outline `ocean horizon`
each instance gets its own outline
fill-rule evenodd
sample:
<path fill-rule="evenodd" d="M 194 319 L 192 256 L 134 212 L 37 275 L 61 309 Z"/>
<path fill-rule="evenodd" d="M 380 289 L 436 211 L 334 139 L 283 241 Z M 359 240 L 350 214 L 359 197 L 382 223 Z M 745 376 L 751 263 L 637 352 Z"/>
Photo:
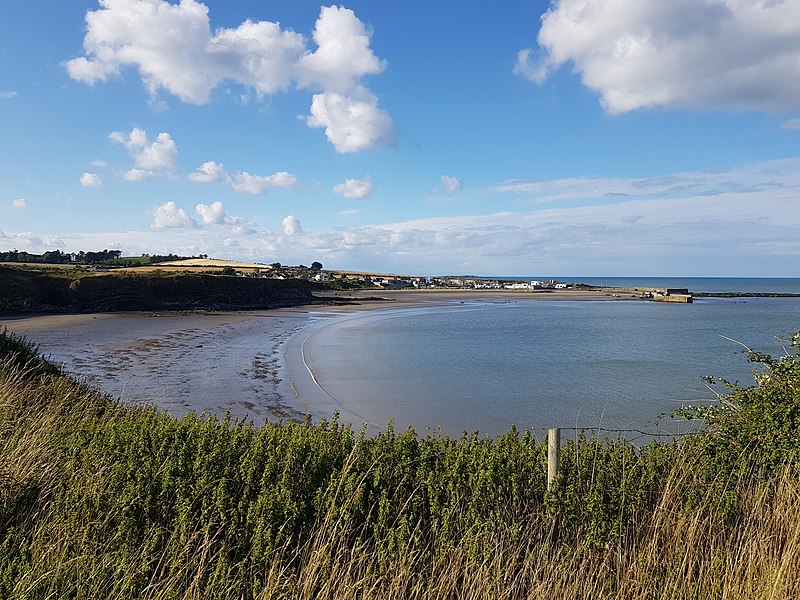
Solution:
<path fill-rule="evenodd" d="M 623 276 L 612 277 L 554 276 L 542 276 L 500 277 L 484 277 L 488 279 L 533 281 L 538 280 L 548 281 L 552 280 L 573 283 L 582 283 L 599 287 L 640 288 L 687 288 L 690 292 L 699 293 L 800 293 L 800 278 L 796 277 L 675 277 L 639 276 L 635 277 Z"/>

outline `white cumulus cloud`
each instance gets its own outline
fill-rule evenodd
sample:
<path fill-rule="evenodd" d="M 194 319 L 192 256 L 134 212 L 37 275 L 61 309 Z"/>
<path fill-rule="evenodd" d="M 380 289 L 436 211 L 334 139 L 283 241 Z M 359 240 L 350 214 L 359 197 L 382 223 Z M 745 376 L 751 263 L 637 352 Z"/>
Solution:
<path fill-rule="evenodd" d="M 370 148 L 391 147 L 394 143 L 393 121 L 386 111 L 378 107 L 378 98 L 366 92 L 357 97 L 345 96 L 337 93 L 327 92 L 313 95 L 311 115 L 305 120 L 310 127 L 324 128 L 327 139 L 331 142 L 339 153 L 358 152 Z"/>
<path fill-rule="evenodd" d="M 268 176 L 252 175 L 246 171 L 237 173 L 228 173 L 227 178 L 233 190 L 240 193 L 244 193 L 252 195 L 264 195 L 269 189 L 276 188 L 293 188 L 297 186 L 297 180 L 295 176 L 290 173 L 281 171 Z"/>
<path fill-rule="evenodd" d="M 135 168 L 128 171 L 124 178 L 129 181 L 136 181 L 154 176 L 159 172 L 172 172 L 176 168 L 178 160 L 177 145 L 169 134 L 165 132 L 159 133 L 154 141 L 150 142 L 145 131 L 135 127 L 128 135 L 118 132 L 113 132 L 108 136 L 112 142 L 122 145 L 128 150 L 135 163 Z"/>
<path fill-rule="evenodd" d="M 234 234 L 247 235 L 255 233 L 254 225 L 248 220 L 242 217 L 227 215 L 225 208 L 222 202 L 217 201 L 209 205 L 200 203 L 196 205 L 195 210 L 200 217 L 204 225 L 217 225 L 224 226 L 226 230 Z"/>
<path fill-rule="evenodd" d="M 213 161 L 207 161 L 201 165 L 192 173 L 187 176 L 192 181 L 200 183 L 207 183 L 219 181 L 226 174 L 223 165 Z"/>
<path fill-rule="evenodd" d="M 368 198 L 374 191 L 374 184 L 369 180 L 360 180 L 352 178 L 353 179 L 347 179 L 342 183 L 335 185 L 331 190 L 336 194 L 348 199 L 360 200 Z"/>
<path fill-rule="evenodd" d="M 256 175 L 251 174 L 246 171 L 240 172 L 227 172 L 223 165 L 214 161 L 207 161 L 201 165 L 192 173 L 187 176 L 192 181 L 200 183 L 209 183 L 223 180 L 227 182 L 235 192 L 253 195 L 262 195 L 275 188 L 295 188 L 299 185 L 296 177 L 288 172 L 280 171 L 268 176 Z"/>
<path fill-rule="evenodd" d="M 781 113 L 800 109 L 800 4 L 795 0 L 669 0 L 555 0 L 543 17 L 538 39 L 539 51 L 524 49 L 519 54 L 515 72 L 541 83 L 555 70 L 570 62 L 585 85 L 599 93 L 603 105 L 609 113 L 616 114 L 649 107 L 674 107 L 752 109 Z"/>
<path fill-rule="evenodd" d="M 190 218 L 184 209 L 177 206 L 175 202 L 169 201 L 164 204 L 159 206 L 154 209 L 154 217 L 152 225 L 155 229 L 192 227 L 196 226 L 196 222 Z"/>
<path fill-rule="evenodd" d="M 102 187 L 103 185 L 102 179 L 96 174 L 88 172 L 84 172 L 80 177 L 80 185 L 84 187 Z"/>
<path fill-rule="evenodd" d="M 135 157 L 137 166 L 144 169 L 158 169 L 173 170 L 177 163 L 178 156 L 177 147 L 174 141 L 168 133 L 163 132 L 158 134 L 156 140 L 151 144 L 146 145 Z"/>
<path fill-rule="evenodd" d="M 226 229 L 232 233 L 242 235 L 250 235 L 256 233 L 253 223 L 242 217 L 234 216 L 225 216 L 224 223 Z"/>
<path fill-rule="evenodd" d="M 101 0 L 101 8 L 86 13 L 86 32 L 83 43 L 85 55 L 63 63 L 71 79 L 92 85 L 119 76 L 128 68 L 136 68 L 154 103 L 159 91 L 164 90 L 189 103 L 202 104 L 208 102 L 214 89 L 223 82 L 238 84 L 260 95 L 271 94 L 295 87 L 312 90 L 341 97 L 338 106 L 349 106 L 368 115 L 349 120 L 349 129 L 363 127 L 366 131 L 349 137 L 358 138 L 359 143 L 341 144 L 342 114 L 329 107 L 326 119 L 319 114 L 319 100 L 307 121 L 310 127 L 324 126 L 328 137 L 339 152 L 351 152 L 383 145 L 393 136 L 391 117 L 377 106 L 377 98 L 364 88 L 360 79 L 383 71 L 387 65 L 371 49 L 371 32 L 351 9 L 334 6 L 322 7 L 312 34 L 316 49 L 308 48 L 306 36 L 281 27 L 277 22 L 246 20 L 235 28 L 219 27 L 212 32 L 208 6 L 195 0 L 182 0 L 177 4 L 162 0 Z"/>
<path fill-rule="evenodd" d="M 196 212 L 201 218 L 203 224 L 223 224 L 225 221 L 225 208 L 222 202 L 217 201 L 209 205 L 203 204 L 201 203 L 196 205 Z"/>
<path fill-rule="evenodd" d="M 370 47 L 370 33 L 352 10 L 342 7 L 331 6 L 322 8 L 312 36 L 318 47 L 313 53 L 303 54 L 298 63 L 298 77 L 300 85 L 310 87 L 321 87 L 327 91 L 345 93 L 357 87 L 359 81 L 363 76 L 382 72 L 387 64 L 375 56 Z"/>
<path fill-rule="evenodd" d="M 27 207 L 27 200 L 21 198 L 12 200 L 11 204 L 12 208 L 19 209 L 23 209 Z"/>
<path fill-rule="evenodd" d="M 123 179 L 130 182 L 134 182 L 141 181 L 155 177 L 155 173 L 151 171 L 140 169 L 130 169 L 123 174 Z"/>
<path fill-rule="evenodd" d="M 289 215 L 283 219 L 282 224 L 282 231 L 284 235 L 289 237 L 299 235 L 305 233 L 301 225 L 299 220 L 293 215 Z"/>

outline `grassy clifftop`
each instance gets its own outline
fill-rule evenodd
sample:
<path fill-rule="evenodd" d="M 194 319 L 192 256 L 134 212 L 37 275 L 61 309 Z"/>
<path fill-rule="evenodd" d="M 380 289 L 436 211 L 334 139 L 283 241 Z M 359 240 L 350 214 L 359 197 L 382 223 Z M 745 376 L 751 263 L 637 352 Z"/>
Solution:
<path fill-rule="evenodd" d="M 187 273 L 147 273 L 139 274 L 121 273 L 83 274 L 26 270 L 0 266 L 0 313 L 37 312 L 97 312 L 208 309 L 262 309 L 307 304 L 315 301 L 312 292 L 314 284 L 299 280 L 280 280 Z"/>
<path fill-rule="evenodd" d="M 513 431 L 493 439 L 470 435 L 455 439 L 391 431 L 368 439 L 336 423 L 268 424 L 260 428 L 194 416 L 178 419 L 146 409 L 127 407 L 67 378 L 13 336 L 0 335 L 0 597 L 7 598 L 510 598 L 795 598 L 800 596 L 800 361 L 795 353 L 777 359 L 751 354 L 763 367 L 753 388 L 732 388 L 719 409 L 707 414 L 712 426 L 705 434 L 677 443 L 635 448 L 623 441 L 606 442 L 584 437 L 565 443 L 561 473 L 553 490 L 545 489 L 545 447 L 531 436 Z M 791 343 L 800 350 L 800 336 Z"/>

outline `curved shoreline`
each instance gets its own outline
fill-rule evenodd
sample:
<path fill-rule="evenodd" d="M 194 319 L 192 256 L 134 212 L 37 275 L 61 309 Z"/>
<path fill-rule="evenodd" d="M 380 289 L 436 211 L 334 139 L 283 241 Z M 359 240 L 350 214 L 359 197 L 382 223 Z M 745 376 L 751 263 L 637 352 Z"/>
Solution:
<path fill-rule="evenodd" d="M 448 292 L 442 294 L 390 293 L 380 294 L 385 299 L 375 300 L 375 291 L 334 296 L 334 301 L 346 301 L 351 303 L 323 306 L 315 305 L 255 311 L 128 312 L 65 314 L 0 315 L 0 325 L 38 345 L 41 353 L 74 377 L 113 397 L 135 405 L 150 405 L 179 417 L 191 412 L 212 414 L 222 418 L 228 412 L 234 420 L 302 420 L 305 415 L 330 418 L 337 410 L 351 423 L 363 422 L 321 389 L 297 381 L 313 382 L 309 374 L 293 369 L 294 389 L 288 383 L 291 358 L 286 356 L 286 348 L 296 339 L 324 315 L 340 317 L 382 309 L 449 304 L 475 300 L 486 295 Z M 489 294 L 509 298 L 514 294 Z"/>
<path fill-rule="evenodd" d="M 310 321 L 289 339 L 283 349 L 284 393 L 290 394 L 295 402 L 304 408 L 312 417 L 330 419 L 338 413 L 340 422 L 350 424 L 355 428 L 365 426 L 367 433 L 377 433 L 386 429 L 386 421 L 377 422 L 359 413 L 359 409 L 329 391 L 317 372 L 310 350 L 315 337 L 328 328 L 341 326 L 343 322 L 402 314 L 410 311 L 451 309 L 460 310 L 471 306 L 547 301 L 555 303 L 568 302 L 572 300 L 602 302 L 627 300 L 623 297 L 599 294 L 595 291 L 586 292 L 577 297 L 570 291 L 551 295 L 533 295 L 527 292 L 468 291 L 458 290 L 419 291 L 396 291 L 387 293 L 382 300 L 376 300 L 372 294 L 366 303 L 331 307 L 310 311 Z M 416 423 L 418 429 L 422 424 Z"/>
<path fill-rule="evenodd" d="M 379 426 L 369 423 L 368 419 L 349 409 L 329 393 L 318 380 L 306 348 L 307 343 L 322 329 L 339 323 L 343 320 L 359 318 L 359 314 L 345 314 L 331 315 L 311 313 L 309 321 L 286 342 L 282 349 L 282 370 L 285 375 L 284 379 L 285 385 L 283 394 L 288 396 L 314 418 L 324 418 L 331 421 L 335 414 L 340 415 L 340 421 L 358 427 L 365 423 L 372 429 Z"/>
<path fill-rule="evenodd" d="M 415 298 L 406 298 L 398 305 L 382 300 L 371 300 L 363 304 L 344 305 L 309 311 L 309 321 L 288 339 L 282 349 L 283 362 L 281 369 L 284 385 L 282 391 L 314 418 L 324 418 L 330 420 L 338 413 L 340 422 L 348 423 L 357 428 L 364 426 L 369 434 L 385 430 L 387 423 L 378 423 L 370 420 L 332 395 L 318 379 L 308 346 L 315 336 L 325 329 L 339 325 L 343 322 L 374 317 L 376 312 L 387 314 L 427 308 L 441 308 L 450 305 L 454 307 L 463 307 L 465 301 L 459 297 L 441 298 L 427 302 L 422 302 Z"/>
<path fill-rule="evenodd" d="M 192 411 L 223 416 L 228 411 L 235 420 L 302 420 L 305 415 L 329 419 L 338 411 L 341 421 L 358 426 L 366 422 L 370 431 L 381 431 L 387 422 L 374 422 L 364 417 L 358 403 L 348 403 L 327 388 L 325 377 L 320 376 L 311 348 L 317 332 L 345 320 L 375 316 L 375 311 L 389 314 L 412 308 L 461 307 L 487 303 L 599 301 L 606 302 L 631 301 L 632 297 L 610 295 L 608 290 L 571 290 L 546 293 L 493 290 L 405 290 L 376 292 L 371 290 L 326 295 L 336 301 L 347 301 L 351 304 L 319 305 L 257 311 L 190 313 L 107 313 L 72 315 L 47 315 L 0 318 L 1 325 L 39 345 L 42 353 L 74 376 L 116 398 L 135 404 L 151 404 L 178 417 Z"/>

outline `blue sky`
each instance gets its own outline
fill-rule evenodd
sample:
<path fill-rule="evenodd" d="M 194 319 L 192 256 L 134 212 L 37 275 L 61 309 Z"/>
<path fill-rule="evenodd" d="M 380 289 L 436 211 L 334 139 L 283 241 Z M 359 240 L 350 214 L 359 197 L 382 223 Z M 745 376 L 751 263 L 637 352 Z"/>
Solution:
<path fill-rule="evenodd" d="M 466 273 L 484 275 L 800 276 L 800 5 L 794 0 L 579 0 L 479 2 L 351 2 L 340 6 L 306 2 L 151 0 L 57 1 L 5 0 L 0 31 L 0 248 L 32 251 L 121 249 L 125 255 L 168 252 L 282 264 L 322 262 L 325 267 L 424 274 Z"/>

